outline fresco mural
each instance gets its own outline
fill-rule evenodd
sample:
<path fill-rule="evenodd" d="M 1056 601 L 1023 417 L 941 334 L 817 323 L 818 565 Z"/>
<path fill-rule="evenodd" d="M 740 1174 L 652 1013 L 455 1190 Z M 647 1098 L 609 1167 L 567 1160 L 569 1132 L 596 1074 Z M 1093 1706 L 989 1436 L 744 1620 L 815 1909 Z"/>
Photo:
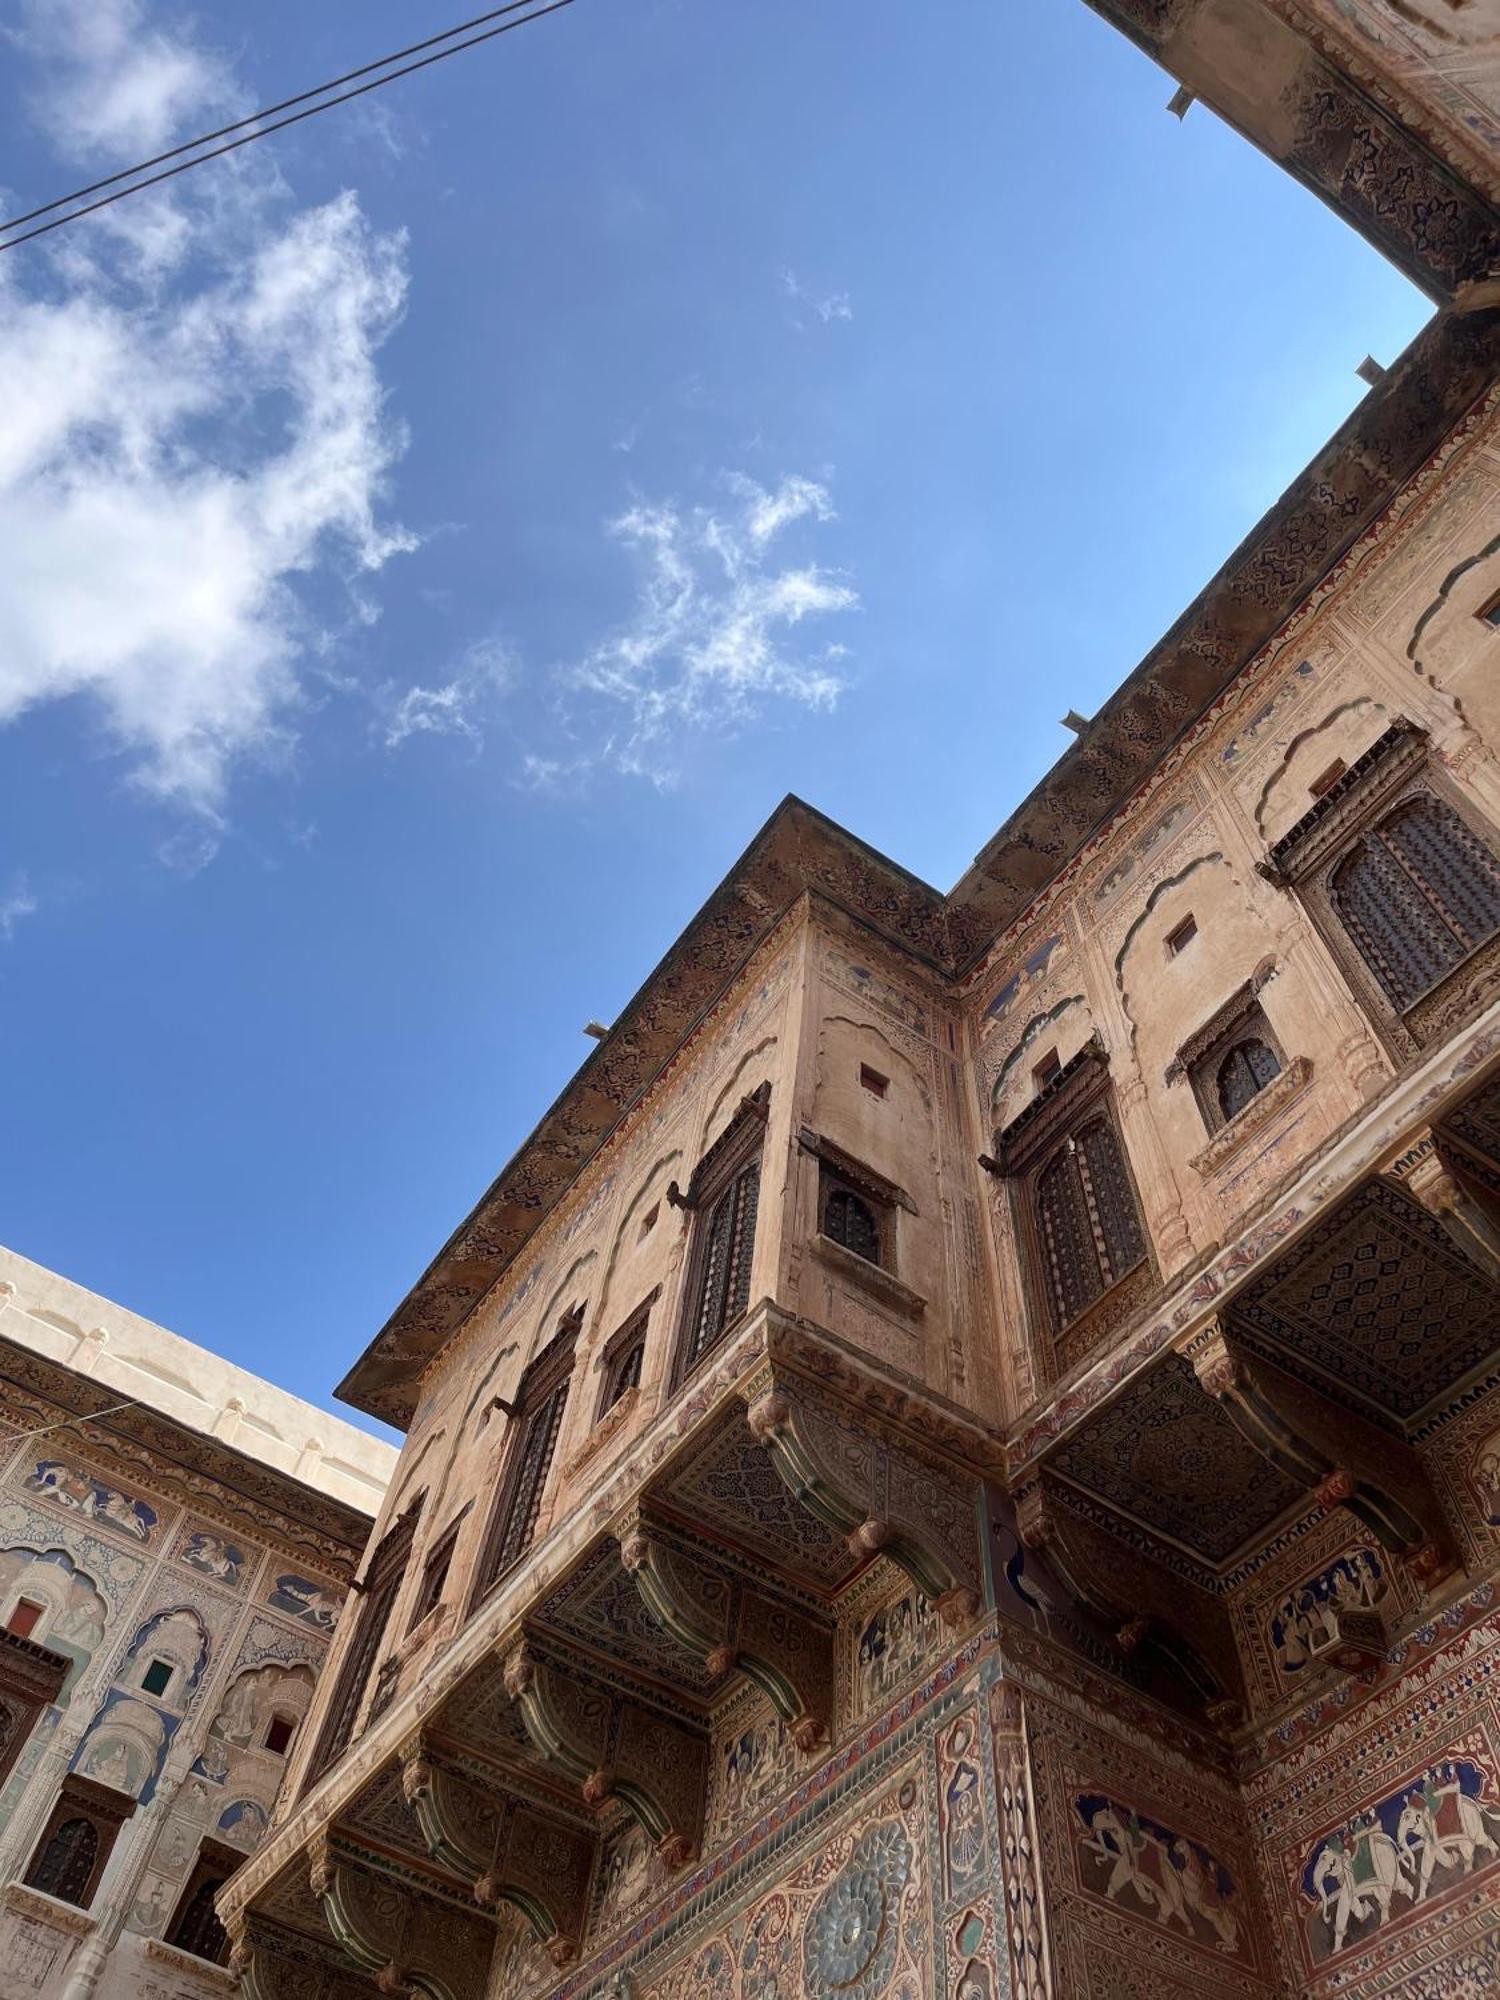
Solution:
<path fill-rule="evenodd" d="M 1450 1758 L 1413 1775 L 1412 1779 L 1319 1838 L 1308 1856 L 1298 1881 L 1302 1899 L 1307 1906 L 1306 1931 L 1314 1960 L 1322 1961 L 1366 1940 L 1500 1860 L 1500 1785 L 1493 1770 L 1471 1758 Z"/>
<path fill-rule="evenodd" d="M 83 1519 L 118 1529 L 142 1544 L 149 1544 L 159 1525 L 158 1512 L 147 1503 L 101 1481 L 89 1472 L 60 1460 L 36 1460 L 24 1479 L 24 1487 Z"/>
<path fill-rule="evenodd" d="M 750 1821 L 791 1782 L 796 1768 L 796 1752 L 783 1721 L 758 1701 L 757 1710 L 748 1716 L 739 1708 L 726 1736 L 716 1742 L 708 1814 L 713 1837 L 719 1838 Z"/>
<path fill-rule="evenodd" d="M 1004 1020 L 1024 992 L 1038 985 L 1048 976 L 1049 970 L 1060 969 L 1068 956 L 1064 934 L 1058 931 L 1042 939 L 1008 975 L 985 1010 L 985 1019 L 992 1024 Z M 1053 958 L 1061 949 L 1064 953 L 1056 969 L 1052 965 Z"/>
<path fill-rule="evenodd" d="M 1344 1610 L 1376 1611 L 1388 1596 L 1389 1587 L 1382 1561 L 1373 1548 L 1362 1548 L 1343 1555 L 1295 1588 L 1267 1622 L 1270 1647 L 1278 1672 L 1289 1680 L 1318 1658 L 1321 1648 L 1338 1640 L 1337 1614 Z"/>
<path fill-rule="evenodd" d="M 339 1594 L 310 1579 L 291 1573 L 285 1573 L 277 1576 L 266 1601 L 270 1607 L 311 1624 L 326 1632 L 332 1632 L 337 1626 L 341 1603 Z"/>
<path fill-rule="evenodd" d="M 1079 1825 L 1075 1830 L 1082 1885 L 1109 1903 L 1167 1927 L 1178 1926 L 1186 1935 L 1228 1954 L 1240 1951 L 1241 1933 L 1237 1886 L 1227 1870 L 1205 1847 L 1104 1793 L 1081 1793 L 1074 1800 Z"/>
<path fill-rule="evenodd" d="M 855 1661 L 855 1694 L 858 1711 L 862 1713 L 894 1692 L 930 1655 L 941 1639 L 941 1623 L 925 1597 L 913 1592 L 876 1611 L 860 1632 Z"/>
<path fill-rule="evenodd" d="M 74 1663 L 63 1690 L 71 1689 L 86 1670 L 104 1635 L 108 1611 L 93 1577 L 78 1567 L 67 1552 L 57 1547 L 41 1551 L 13 1548 L 0 1550 L 0 1623 L 23 1596 L 46 1607 L 32 1636 L 53 1651 L 65 1655 Z"/>
<path fill-rule="evenodd" d="M 1480 1504 L 1482 1518 L 1491 1527 L 1500 1528 L 1500 1430 L 1486 1438 L 1475 1455 L 1472 1477 L 1472 1482 Z"/>
<path fill-rule="evenodd" d="M 177 1552 L 178 1560 L 201 1574 L 232 1588 L 237 1587 L 243 1576 L 247 1560 L 245 1553 L 239 1546 L 213 1533 L 199 1530 L 189 1533 Z"/>

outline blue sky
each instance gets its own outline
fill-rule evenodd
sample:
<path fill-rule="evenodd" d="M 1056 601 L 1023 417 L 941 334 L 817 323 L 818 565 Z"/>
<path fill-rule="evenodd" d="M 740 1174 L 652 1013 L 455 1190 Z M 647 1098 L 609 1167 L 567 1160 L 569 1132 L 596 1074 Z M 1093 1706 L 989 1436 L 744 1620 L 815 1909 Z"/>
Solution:
<path fill-rule="evenodd" d="M 924 8 L 842 0 L 584 0 L 556 17 L 0 260 L 0 356 L 9 404 L 0 461 L 0 1026 L 7 1055 L 0 1233 L 14 1247 L 320 1402 L 586 1052 L 582 1022 L 612 1016 L 783 794 L 795 790 L 918 873 L 946 887 L 1067 742 L 1057 717 L 1096 708 L 1358 400 L 1361 356 L 1391 360 L 1426 318 L 1427 303 L 1358 237 L 1199 106 L 1178 124 L 1167 78 L 1076 0 L 949 0 Z M 443 9 L 402 4 L 171 8 L 146 0 L 0 0 L 0 178 L 15 209 L 443 25 Z"/>

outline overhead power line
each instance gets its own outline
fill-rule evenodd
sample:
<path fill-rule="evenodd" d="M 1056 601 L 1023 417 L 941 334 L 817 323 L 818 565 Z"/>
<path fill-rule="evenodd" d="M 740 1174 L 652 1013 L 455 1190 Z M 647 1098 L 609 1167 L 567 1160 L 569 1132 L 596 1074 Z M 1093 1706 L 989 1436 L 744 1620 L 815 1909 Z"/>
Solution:
<path fill-rule="evenodd" d="M 511 0 L 503 5 L 353 70 L 55 199 L 21 215 L 0 220 L 0 251 L 12 249 L 201 165 L 484 43 L 573 4 L 575 0 Z"/>

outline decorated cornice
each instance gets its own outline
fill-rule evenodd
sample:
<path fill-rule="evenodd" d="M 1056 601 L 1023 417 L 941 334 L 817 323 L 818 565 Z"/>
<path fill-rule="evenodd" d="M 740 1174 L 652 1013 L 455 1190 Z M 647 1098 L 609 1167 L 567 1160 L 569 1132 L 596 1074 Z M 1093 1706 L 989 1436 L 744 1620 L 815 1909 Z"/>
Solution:
<path fill-rule="evenodd" d="M 772 930 L 802 896 L 817 896 L 941 976 L 959 977 L 1133 797 L 1161 761 L 1370 527 L 1488 386 L 1500 361 L 1500 313 L 1447 314 L 1430 323 L 992 841 L 947 898 L 794 797 L 781 805 L 341 1384 L 344 1399 L 399 1426 L 413 1417 L 419 1379 L 570 1190 Z"/>
<path fill-rule="evenodd" d="M 361 1555 L 372 1525 L 368 1515 L 256 1459 L 246 1458 L 232 1446 L 141 1403 L 119 1408 L 118 1392 L 28 1348 L 0 1338 L 0 1390 L 14 1412 L 32 1398 L 47 1407 L 49 1422 L 60 1412 L 74 1419 L 67 1434 L 73 1449 L 128 1481 L 205 1512 L 263 1540 L 268 1536 L 347 1577 Z"/>

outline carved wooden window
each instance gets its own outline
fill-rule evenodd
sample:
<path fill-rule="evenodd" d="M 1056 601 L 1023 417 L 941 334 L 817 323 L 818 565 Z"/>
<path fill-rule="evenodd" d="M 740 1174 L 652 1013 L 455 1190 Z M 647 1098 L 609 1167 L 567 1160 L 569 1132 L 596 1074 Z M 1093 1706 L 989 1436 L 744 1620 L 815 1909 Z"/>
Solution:
<path fill-rule="evenodd" d="M 1092 1043 L 1062 1066 L 1052 1081 L 997 1138 L 993 1167 L 1010 1178 L 1025 1269 L 1044 1356 L 1050 1354 L 1058 1371 L 1087 1351 L 1143 1293 L 1151 1278 L 1150 1257 L 1131 1172 L 1114 1116 L 1107 1061 L 1097 1043 Z"/>
<path fill-rule="evenodd" d="M 1215 1091 L 1219 1108 L 1225 1123 L 1233 1118 L 1281 1072 L 1281 1063 L 1276 1053 L 1266 1041 L 1254 1036 L 1249 1036 L 1234 1043 L 1215 1065 Z"/>
<path fill-rule="evenodd" d="M 84 1909 L 90 1906 L 122 1823 L 135 1811 L 136 1799 L 95 1782 L 72 1775 L 64 1779 L 61 1793 L 37 1843 L 24 1879 L 28 1886 Z"/>
<path fill-rule="evenodd" d="M 1493 832 L 1430 754 L 1425 733 L 1408 721 L 1400 720 L 1343 771 L 1296 825 L 1271 847 L 1263 872 L 1280 885 L 1296 888 L 1392 1054 L 1406 1059 L 1488 1003 L 1500 982 L 1500 866 Z"/>
<path fill-rule="evenodd" d="M 527 1551 L 534 1537 L 561 1430 L 570 1387 L 576 1336 L 582 1313 L 569 1317 L 547 1348 L 529 1366 L 518 1390 L 508 1433 L 508 1444 L 495 1507 L 477 1578 L 476 1600 L 487 1594 Z"/>
<path fill-rule="evenodd" d="M 91 1819 L 78 1815 L 63 1820 L 53 1828 L 45 1844 L 37 1854 L 27 1878 L 29 1886 L 69 1903 L 85 1903 L 85 1889 L 94 1873 L 100 1842 L 99 1832 Z"/>
<path fill-rule="evenodd" d="M 822 1233 L 835 1243 L 873 1264 L 879 1265 L 884 1261 L 882 1219 L 875 1205 L 863 1195 L 825 1167 L 822 1172 L 820 1192 Z"/>
<path fill-rule="evenodd" d="M 686 1195 L 676 1198 L 695 1215 L 694 1232 L 685 1297 L 685 1315 L 679 1377 L 698 1364 L 748 1308 L 760 1189 L 761 1156 L 769 1098 L 769 1085 L 765 1085 L 744 1101 L 731 1124 L 699 1162 Z"/>
<path fill-rule="evenodd" d="M 194 1869 L 180 1897 L 165 1939 L 168 1944 L 217 1965 L 228 1963 L 229 1939 L 216 1913 L 215 1898 L 239 1866 L 244 1857 L 205 1840 Z"/>
<path fill-rule="evenodd" d="M 451 1524 L 427 1556 L 423 1566 L 422 1578 L 407 1629 L 413 1629 L 437 1608 L 442 1601 L 463 1518 L 462 1513 Z"/>
<path fill-rule="evenodd" d="M 1277 962 L 1268 957 L 1186 1042 L 1166 1069 L 1164 1081 L 1170 1086 L 1189 1078 L 1208 1132 L 1215 1133 L 1239 1115 L 1285 1068 L 1285 1055 L 1258 998 L 1275 974 Z"/>
<path fill-rule="evenodd" d="M 1054 1324 L 1061 1327 L 1076 1318 L 1142 1260 L 1144 1243 L 1122 1154 L 1112 1123 L 1101 1115 L 1070 1134 L 1036 1179 L 1036 1219 L 1042 1242 Z"/>
<path fill-rule="evenodd" d="M 1421 794 L 1402 805 L 1364 836 L 1331 876 L 1332 901 L 1339 918 L 1392 1003 L 1405 1011 L 1500 929 L 1500 864 L 1470 827 L 1443 799 Z"/>
<path fill-rule="evenodd" d="M 639 1388 L 642 1376 L 651 1309 L 659 1291 L 658 1287 L 643 1301 L 609 1340 L 600 1358 L 602 1378 L 597 1417 L 601 1418 L 614 1408 L 632 1391 Z"/>
<path fill-rule="evenodd" d="M 352 1739 L 360 1706 L 384 1639 L 409 1560 L 418 1511 L 414 1506 L 402 1514 L 384 1537 L 370 1563 L 367 1579 L 354 1616 L 352 1637 L 342 1659 L 304 1785 L 309 1788 L 342 1755 Z"/>

